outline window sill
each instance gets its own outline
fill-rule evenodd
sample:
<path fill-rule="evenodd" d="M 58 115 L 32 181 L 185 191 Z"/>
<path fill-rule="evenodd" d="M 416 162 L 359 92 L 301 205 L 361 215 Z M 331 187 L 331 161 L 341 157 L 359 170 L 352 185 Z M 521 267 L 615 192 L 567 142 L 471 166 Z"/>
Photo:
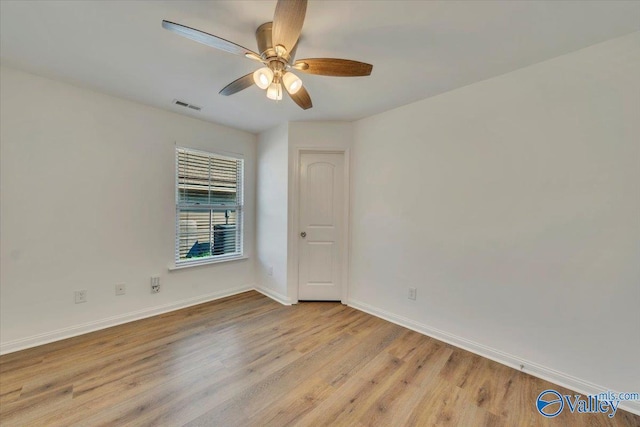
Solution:
<path fill-rule="evenodd" d="M 175 265 L 168 268 L 169 271 L 173 271 L 202 266 L 222 263 L 243 260 L 249 259 L 249 257 L 243 255 L 241 256 L 237 256 L 220 259 L 206 260 L 207 261 L 189 263 L 180 265 Z"/>

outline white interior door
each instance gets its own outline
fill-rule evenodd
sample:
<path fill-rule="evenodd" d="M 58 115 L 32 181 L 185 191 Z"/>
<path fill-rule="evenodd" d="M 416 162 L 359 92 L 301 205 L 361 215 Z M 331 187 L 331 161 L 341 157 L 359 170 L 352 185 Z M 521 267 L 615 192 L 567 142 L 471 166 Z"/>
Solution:
<path fill-rule="evenodd" d="M 345 189 L 344 166 L 344 153 L 302 153 L 300 158 L 299 195 L 299 261 L 298 300 L 342 300 L 342 276 L 343 224 L 344 193 Z"/>

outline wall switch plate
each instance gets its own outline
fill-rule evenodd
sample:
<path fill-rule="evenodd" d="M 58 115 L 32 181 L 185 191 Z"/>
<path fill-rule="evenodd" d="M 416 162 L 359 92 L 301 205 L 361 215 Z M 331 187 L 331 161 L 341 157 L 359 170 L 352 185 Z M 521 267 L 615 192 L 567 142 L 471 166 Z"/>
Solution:
<path fill-rule="evenodd" d="M 408 298 L 412 300 L 416 300 L 417 294 L 417 289 L 415 288 L 409 288 L 408 291 Z"/>
<path fill-rule="evenodd" d="M 117 284 L 119 285 L 115 285 L 115 294 L 118 295 L 124 295 L 126 292 L 126 288 L 125 284 Z"/>
<path fill-rule="evenodd" d="M 154 276 L 152 276 L 151 279 L 151 293 L 159 293 L 160 291 L 160 277 Z"/>
<path fill-rule="evenodd" d="M 74 291 L 75 301 L 76 304 L 81 303 L 87 302 L 87 290 Z"/>

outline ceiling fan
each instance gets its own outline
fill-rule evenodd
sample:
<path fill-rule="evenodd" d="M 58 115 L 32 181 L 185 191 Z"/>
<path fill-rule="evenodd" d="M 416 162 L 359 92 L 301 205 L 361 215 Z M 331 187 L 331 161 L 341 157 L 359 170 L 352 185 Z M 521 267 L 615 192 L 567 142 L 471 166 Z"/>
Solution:
<path fill-rule="evenodd" d="M 259 54 L 246 48 L 214 35 L 172 22 L 163 20 L 162 24 L 163 28 L 200 43 L 262 63 L 263 67 L 232 82 L 221 90 L 220 94 L 228 96 L 247 88 L 254 84 L 262 89 L 266 89 L 267 98 L 274 100 L 281 100 L 283 95 L 283 86 L 291 98 L 304 110 L 312 108 L 312 101 L 300 78 L 294 74 L 293 70 L 309 74 L 346 77 L 371 75 L 372 65 L 352 60 L 329 58 L 294 59 L 306 12 L 307 0 L 278 0 L 275 11 L 273 21 L 262 24 L 256 31 Z"/>

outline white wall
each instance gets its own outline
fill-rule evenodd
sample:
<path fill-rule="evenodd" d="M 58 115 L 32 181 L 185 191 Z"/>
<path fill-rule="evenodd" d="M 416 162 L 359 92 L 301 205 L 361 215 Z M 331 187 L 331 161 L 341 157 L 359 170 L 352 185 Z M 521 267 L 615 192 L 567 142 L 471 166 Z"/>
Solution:
<path fill-rule="evenodd" d="M 260 134 L 258 139 L 257 160 L 257 237 L 256 245 L 257 249 L 256 280 L 260 290 L 284 303 L 290 302 L 287 292 L 287 214 L 288 176 L 288 123 L 279 126 Z M 268 275 L 271 267 L 272 275 Z"/>
<path fill-rule="evenodd" d="M 640 35 L 637 33 L 355 122 L 352 169 L 352 249 L 350 303 L 429 331 L 441 331 L 442 335 L 487 350 L 507 359 L 531 361 L 547 375 L 555 370 L 581 381 L 582 389 L 590 383 L 622 392 L 640 389 L 640 213 Z M 417 301 L 407 300 L 407 287 L 417 287 Z"/>
<path fill-rule="evenodd" d="M 353 135 L 351 122 L 290 122 L 261 133 L 258 139 L 257 182 L 257 253 L 256 280 L 259 290 L 283 303 L 288 304 L 297 302 L 297 260 L 294 255 L 297 248 L 298 230 L 292 208 L 297 204 L 296 167 L 298 149 L 346 149 L 350 147 Z M 268 274 L 270 268 L 273 268 L 273 276 Z"/>
<path fill-rule="evenodd" d="M 294 148 L 329 149 L 347 149 L 351 147 L 353 136 L 353 122 L 329 121 L 319 121 L 317 122 L 289 122 L 289 145 L 293 154 Z"/>
<path fill-rule="evenodd" d="M 168 267 L 173 264 L 175 231 L 174 144 L 210 151 L 241 153 L 245 156 L 246 202 L 245 251 L 252 259 L 254 248 L 256 135 L 189 118 L 3 67 L 0 71 L 1 172 L 0 333 L 3 352 L 145 315 L 252 287 L 255 278 L 253 259 L 218 264 L 168 272 Z M 152 295 L 149 290 L 149 277 L 161 275 L 162 292 Z M 72 292 L 79 289 L 88 289 L 88 303 L 74 304 Z M 114 284 L 126 283 L 127 295 L 115 297 Z"/>

